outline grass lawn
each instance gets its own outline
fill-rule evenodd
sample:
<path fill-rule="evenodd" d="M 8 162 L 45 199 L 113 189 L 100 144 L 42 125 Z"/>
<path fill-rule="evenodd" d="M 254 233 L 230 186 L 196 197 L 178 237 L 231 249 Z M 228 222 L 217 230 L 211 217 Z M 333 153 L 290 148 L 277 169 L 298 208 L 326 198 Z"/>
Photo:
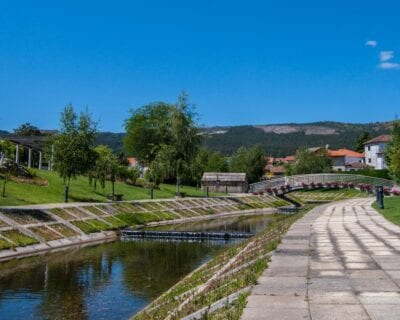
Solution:
<path fill-rule="evenodd" d="M 385 197 L 384 200 L 384 209 L 379 209 L 377 203 L 374 203 L 373 206 L 376 210 L 382 214 L 386 219 L 398 225 L 400 225 L 400 197 L 396 196 L 392 197 Z"/>
<path fill-rule="evenodd" d="M 18 231 L 14 230 L 9 230 L 11 231 L 6 231 L 2 232 L 3 236 L 7 237 L 8 238 L 16 244 L 18 245 L 16 246 L 25 246 L 37 243 L 39 242 L 37 240 L 25 235 Z"/>
<path fill-rule="evenodd" d="M 305 202 L 312 201 L 310 202 L 327 201 L 336 201 L 348 199 L 353 198 L 357 198 L 370 196 L 368 193 L 360 191 L 356 189 L 349 189 L 345 188 L 343 189 L 325 189 L 305 190 L 301 190 L 293 192 L 288 194 L 289 197 L 299 202 Z"/>
<path fill-rule="evenodd" d="M 48 181 L 48 186 L 41 186 L 23 183 L 8 182 L 6 186 L 6 198 L 0 197 L 0 206 L 9 205 L 20 205 L 50 203 L 59 203 L 63 202 L 64 193 L 65 187 L 63 181 L 55 172 L 43 171 L 36 171 L 38 177 Z M 111 183 L 107 183 L 104 192 L 100 187 L 96 191 L 90 186 L 86 177 L 80 177 L 71 181 L 69 202 L 102 202 L 106 201 L 106 195 L 111 193 Z M 132 186 L 118 182 L 115 185 L 115 193 L 124 194 L 124 200 L 128 200 L 149 199 L 148 190 L 140 187 Z M 154 190 L 154 198 L 170 198 L 175 196 L 175 185 L 161 184 L 159 190 Z M 189 196 L 204 196 L 204 191 L 192 187 L 181 187 L 181 192 L 185 192 Z M 212 195 L 218 195 L 214 193 Z"/>

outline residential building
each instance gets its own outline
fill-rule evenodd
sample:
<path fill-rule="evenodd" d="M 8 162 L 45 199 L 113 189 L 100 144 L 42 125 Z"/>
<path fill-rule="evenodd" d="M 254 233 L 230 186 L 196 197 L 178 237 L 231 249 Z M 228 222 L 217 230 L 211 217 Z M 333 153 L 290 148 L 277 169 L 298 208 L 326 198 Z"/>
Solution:
<path fill-rule="evenodd" d="M 391 135 L 381 135 L 368 141 L 364 144 L 365 148 L 365 163 L 370 166 L 378 170 L 386 169 L 387 167 L 384 156 L 384 152 L 387 145 L 392 139 Z"/>
<path fill-rule="evenodd" d="M 335 171 L 352 171 L 359 170 L 365 168 L 364 163 L 364 154 L 356 152 L 352 150 L 347 149 L 343 149 L 333 150 L 327 150 L 327 154 L 330 159 L 331 157 L 332 163 L 332 169 Z"/>
<path fill-rule="evenodd" d="M 131 168 L 137 168 L 139 170 L 141 178 L 142 177 L 143 177 L 145 173 L 148 169 L 148 167 L 144 167 L 139 161 L 137 158 L 132 157 L 128 157 L 127 159 L 128 163 L 128 167 Z"/>

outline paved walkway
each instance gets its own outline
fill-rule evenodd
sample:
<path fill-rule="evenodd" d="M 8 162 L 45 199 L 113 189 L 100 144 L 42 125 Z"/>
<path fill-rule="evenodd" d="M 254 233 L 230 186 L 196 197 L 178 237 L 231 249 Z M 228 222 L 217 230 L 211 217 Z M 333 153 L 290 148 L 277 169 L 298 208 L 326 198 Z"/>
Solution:
<path fill-rule="evenodd" d="M 350 320 L 378 319 L 387 320 L 400 320 L 400 228 L 386 220 L 371 207 L 372 199 L 355 199 L 319 207 L 306 215 L 292 226 L 274 254 L 268 269 L 266 269 L 249 297 L 242 319 L 271 319 L 275 320 L 300 319 L 325 320 L 325 319 Z"/>

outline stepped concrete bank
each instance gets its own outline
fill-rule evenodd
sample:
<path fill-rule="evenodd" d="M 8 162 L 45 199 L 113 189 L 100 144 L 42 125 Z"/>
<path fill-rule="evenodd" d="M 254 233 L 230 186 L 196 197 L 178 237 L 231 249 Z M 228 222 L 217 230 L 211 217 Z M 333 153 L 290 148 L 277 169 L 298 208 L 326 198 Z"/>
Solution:
<path fill-rule="evenodd" d="M 348 200 L 318 207 L 293 224 L 272 257 L 272 261 L 259 279 L 257 284 L 253 289 L 241 319 L 310 319 L 317 320 L 330 319 L 347 320 L 380 319 L 384 320 L 399 319 L 400 311 L 400 228 L 386 220 L 371 207 L 373 198 Z"/>
<path fill-rule="evenodd" d="M 14 207 L 0 207 L 0 261 L 6 260 L 17 257 L 23 257 L 66 248 L 72 246 L 113 240 L 119 236 L 119 229 L 133 225 L 136 228 L 193 221 L 231 216 L 254 214 L 269 214 L 277 212 L 277 206 L 288 204 L 277 198 L 269 196 L 248 196 L 244 197 L 196 198 L 149 201 L 122 202 L 114 203 L 54 204 Z"/>

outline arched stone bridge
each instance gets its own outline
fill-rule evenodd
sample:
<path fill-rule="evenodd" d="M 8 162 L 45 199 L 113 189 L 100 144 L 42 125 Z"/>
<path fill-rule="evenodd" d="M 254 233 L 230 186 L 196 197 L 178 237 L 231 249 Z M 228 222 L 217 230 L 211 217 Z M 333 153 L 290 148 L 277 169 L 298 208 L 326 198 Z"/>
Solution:
<path fill-rule="evenodd" d="M 249 191 L 254 193 L 257 192 L 265 192 L 279 194 L 284 194 L 295 190 L 307 188 L 336 187 L 354 187 L 363 190 L 373 192 L 376 186 L 382 186 L 387 189 L 390 189 L 394 186 L 391 180 L 384 179 L 353 174 L 307 174 L 303 175 L 296 175 L 263 181 L 249 185 Z"/>

